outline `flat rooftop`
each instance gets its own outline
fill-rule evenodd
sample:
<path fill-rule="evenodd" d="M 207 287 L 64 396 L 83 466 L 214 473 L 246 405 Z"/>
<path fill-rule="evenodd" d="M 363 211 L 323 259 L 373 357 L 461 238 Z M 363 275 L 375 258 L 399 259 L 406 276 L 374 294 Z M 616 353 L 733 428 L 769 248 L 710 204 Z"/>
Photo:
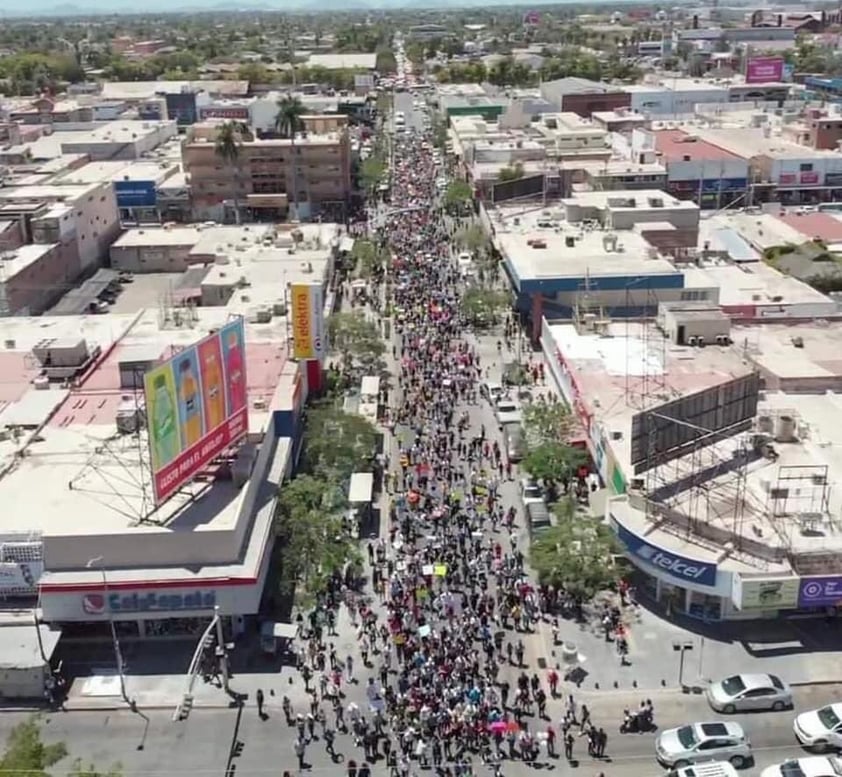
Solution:
<path fill-rule="evenodd" d="M 176 225 L 171 227 L 155 227 L 130 229 L 125 232 L 112 244 L 111 248 L 148 248 L 191 245 L 195 246 L 200 240 L 202 233 L 197 227 L 193 226 Z"/>
<path fill-rule="evenodd" d="M 771 388 L 783 387 L 790 390 L 808 390 L 814 392 L 842 392 L 842 354 L 838 345 L 842 338 L 842 323 L 835 321 L 815 321 L 809 322 L 765 323 L 761 326 L 749 325 L 733 325 L 731 336 L 735 343 L 742 346 L 748 360 L 760 370 Z"/>
<path fill-rule="evenodd" d="M 2 265 L 3 275 L 0 279 L 0 287 L 8 280 L 13 278 L 28 267 L 35 263 L 55 248 L 59 244 L 25 244 L 5 253 L 2 259 Z"/>
<path fill-rule="evenodd" d="M 178 165 L 174 163 L 139 161 L 128 164 L 124 161 L 103 161 L 101 162 L 91 162 L 79 168 L 68 170 L 54 179 L 53 183 L 76 183 L 81 184 L 111 181 L 147 181 L 162 182 L 173 170 Z"/>
<path fill-rule="evenodd" d="M 701 260 L 701 265 L 682 268 L 688 286 L 695 287 L 716 286 L 720 288 L 719 304 L 723 307 L 812 305 L 827 306 L 823 315 L 829 315 L 836 305 L 827 296 L 795 278 L 784 274 L 760 261 L 733 264 L 724 260 Z M 817 308 L 814 313 L 820 312 Z"/>
<path fill-rule="evenodd" d="M 659 130 L 654 133 L 656 149 L 665 161 L 714 161 L 744 159 L 719 146 L 700 139 L 690 133 L 679 130 Z M 689 160 L 684 159 L 689 156 Z"/>
<path fill-rule="evenodd" d="M 562 204 L 586 208 L 607 209 L 620 211 L 625 210 L 648 210 L 655 206 L 665 210 L 698 210 L 698 205 L 691 201 L 677 199 L 662 190 L 656 189 L 640 189 L 638 190 L 607 190 L 584 192 L 579 192 L 574 197 L 562 199 Z M 657 201 L 661 204 L 657 206 L 651 205 L 651 201 Z"/>

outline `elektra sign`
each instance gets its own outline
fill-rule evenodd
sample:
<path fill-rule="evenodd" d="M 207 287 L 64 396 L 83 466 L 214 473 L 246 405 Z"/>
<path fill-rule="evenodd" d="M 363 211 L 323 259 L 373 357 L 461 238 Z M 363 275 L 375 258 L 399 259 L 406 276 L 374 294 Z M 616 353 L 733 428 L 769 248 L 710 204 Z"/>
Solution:
<path fill-rule="evenodd" d="M 106 596 L 96 593 L 83 595 L 82 606 L 85 613 L 91 615 L 104 615 L 109 614 L 178 611 L 203 610 L 212 609 L 216 606 L 216 592 L 198 590 L 187 593 L 134 593 L 128 594 L 110 593 Z"/>
<path fill-rule="evenodd" d="M 631 555 L 638 558 L 646 564 L 680 581 L 707 586 L 715 586 L 717 568 L 715 564 L 703 562 L 668 551 L 653 545 L 624 527 L 615 521 L 617 535 L 619 539 Z"/>

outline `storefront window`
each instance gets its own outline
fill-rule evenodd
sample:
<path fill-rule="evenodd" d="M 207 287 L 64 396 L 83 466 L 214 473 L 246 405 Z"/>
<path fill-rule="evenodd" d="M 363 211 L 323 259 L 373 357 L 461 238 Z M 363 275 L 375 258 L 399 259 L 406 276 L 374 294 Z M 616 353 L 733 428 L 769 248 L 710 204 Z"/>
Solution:
<path fill-rule="evenodd" d="M 672 613 L 685 613 L 686 595 L 686 589 L 680 586 L 661 581 L 661 603 L 664 607 L 668 615 Z"/>
<path fill-rule="evenodd" d="M 710 595 L 697 592 L 691 592 L 690 602 L 688 614 L 692 617 L 707 621 L 711 621 L 720 620 L 722 614 L 720 597 Z"/>

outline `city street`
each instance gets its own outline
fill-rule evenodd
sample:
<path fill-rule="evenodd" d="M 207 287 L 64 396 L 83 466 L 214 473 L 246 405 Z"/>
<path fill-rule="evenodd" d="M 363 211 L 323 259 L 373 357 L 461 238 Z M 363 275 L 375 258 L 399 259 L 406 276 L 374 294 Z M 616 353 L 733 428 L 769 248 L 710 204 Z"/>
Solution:
<path fill-rule="evenodd" d="M 268 719 L 260 721 L 252 698 L 243 709 L 196 709 L 186 722 L 174 723 L 168 711 L 149 711 L 148 730 L 144 718 L 130 712 L 99 712 L 57 713 L 43 716 L 46 741 L 66 741 L 70 757 L 92 762 L 102 769 L 119 760 L 126 775 L 137 773 L 167 773 L 224 774 L 233 764 L 237 775 L 279 774 L 283 768 L 292 768 L 294 732 L 283 720 L 279 696 L 287 687 L 281 683 L 269 700 Z M 597 761 L 588 757 L 583 740 L 574 746 L 575 764 L 568 765 L 564 759 L 549 760 L 550 768 L 590 776 L 603 772 L 609 777 L 656 775 L 662 773 L 653 756 L 653 734 L 619 734 L 616 729 L 624 704 L 637 705 L 639 697 L 629 693 L 579 695 L 579 700 L 590 705 L 597 725 L 604 725 L 609 735 L 606 760 Z M 791 727 L 794 711 L 732 716 L 744 726 L 752 742 L 756 764 L 743 772 L 751 777 L 768 765 L 805 754 L 794 740 Z M 714 717 L 703 698 L 672 692 L 653 694 L 656 722 L 662 728 Z M 798 709 L 811 708 L 838 697 L 839 687 L 829 686 L 798 692 Z M 313 767 L 311 774 L 337 774 L 320 740 L 308 746 L 306 759 Z M 336 752 L 360 762 L 361 750 L 354 748 L 349 737 L 342 736 L 337 739 Z M 528 775 L 529 769 L 521 761 L 503 765 L 505 775 Z M 4 729 L 25 718 L 21 713 L 4 714 Z M 232 758 L 236 742 L 242 742 L 241 753 Z M 374 772 L 385 774 L 382 758 Z M 555 713 L 560 712 L 560 703 L 555 704 Z"/>

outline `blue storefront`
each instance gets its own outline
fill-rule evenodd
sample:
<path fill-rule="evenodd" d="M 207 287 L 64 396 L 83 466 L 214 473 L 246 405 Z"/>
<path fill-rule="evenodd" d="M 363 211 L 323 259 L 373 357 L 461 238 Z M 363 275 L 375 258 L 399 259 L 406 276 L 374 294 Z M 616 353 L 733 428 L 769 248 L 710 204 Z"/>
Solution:
<path fill-rule="evenodd" d="M 720 569 L 715 558 L 694 557 L 673 550 L 655 542 L 646 534 L 631 529 L 618 521 L 623 510 L 611 510 L 615 500 L 610 503 L 610 525 L 629 560 L 636 568 L 635 580 L 639 595 L 660 605 L 668 615 L 681 615 L 707 621 L 720 620 L 729 608 L 732 585 L 731 573 Z M 615 503 L 628 509 L 628 497 L 620 497 Z M 699 548 L 700 555 L 710 556 Z"/>
<path fill-rule="evenodd" d="M 117 203 L 123 221 L 130 221 L 145 222 L 158 220 L 157 201 L 157 185 L 155 181 L 147 180 L 121 180 L 114 182 L 114 186 Z"/>

